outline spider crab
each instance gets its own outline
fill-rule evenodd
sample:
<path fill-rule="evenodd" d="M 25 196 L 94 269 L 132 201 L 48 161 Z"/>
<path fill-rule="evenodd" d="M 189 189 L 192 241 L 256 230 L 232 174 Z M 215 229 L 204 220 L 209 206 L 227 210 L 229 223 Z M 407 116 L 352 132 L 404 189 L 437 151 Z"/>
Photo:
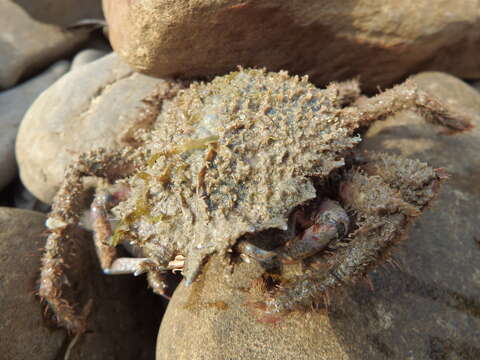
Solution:
<path fill-rule="evenodd" d="M 73 299 L 66 299 L 68 291 L 66 255 L 78 241 L 73 233 L 79 223 L 89 188 L 95 192 L 91 206 L 94 222 L 94 239 L 102 267 L 107 274 L 147 273 L 149 282 L 154 291 L 161 294 L 164 290 L 163 275 L 167 270 L 181 271 L 188 285 L 198 277 L 204 264 L 210 256 L 261 262 L 268 273 L 272 268 L 281 269 L 296 266 L 297 271 L 284 271 L 277 288 L 265 295 L 265 312 L 284 312 L 308 305 L 327 294 L 329 290 L 353 281 L 379 262 L 396 241 L 403 237 L 407 224 L 423 210 L 434 197 L 439 184 L 446 176 L 442 169 L 432 169 L 426 164 L 385 154 L 358 154 L 355 149 L 361 140 L 360 129 L 379 119 L 408 108 L 417 110 L 429 121 L 440 125 L 449 131 L 464 131 L 470 127 L 468 119 L 451 111 L 437 100 L 419 89 L 411 80 L 370 98 L 361 96 L 357 81 L 334 83 L 322 90 L 309 83 L 307 77 L 290 76 L 285 72 L 274 73 L 254 69 L 240 70 L 205 83 L 194 83 L 187 89 L 182 89 L 162 110 L 150 128 L 135 130 L 136 145 L 113 153 L 103 149 L 84 154 L 68 168 L 65 181 L 55 199 L 47 224 L 50 232 L 44 253 L 39 293 L 48 303 L 61 325 L 76 333 L 85 330 L 85 318 Z M 129 245 L 139 257 L 133 258 L 118 257 L 116 247 L 119 243 Z"/>

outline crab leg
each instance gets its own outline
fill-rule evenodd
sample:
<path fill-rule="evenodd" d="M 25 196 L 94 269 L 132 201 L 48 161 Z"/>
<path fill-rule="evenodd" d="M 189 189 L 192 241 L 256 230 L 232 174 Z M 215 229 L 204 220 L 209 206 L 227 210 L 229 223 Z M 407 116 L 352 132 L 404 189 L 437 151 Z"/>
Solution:
<path fill-rule="evenodd" d="M 91 216 L 93 220 L 94 241 L 101 267 L 105 270 L 109 268 L 117 257 L 117 252 L 115 247 L 108 245 L 108 241 L 112 235 L 112 227 L 108 218 L 107 200 L 109 195 L 107 190 L 103 187 L 96 190 L 96 194 L 91 206 Z"/>
<path fill-rule="evenodd" d="M 331 82 L 326 89 L 327 93 L 331 91 L 334 93 L 333 105 L 339 108 L 351 105 L 353 103 L 361 96 L 361 92 L 359 82 L 356 80 L 349 80 L 351 81 L 337 82 Z"/>
<path fill-rule="evenodd" d="M 130 189 L 124 184 L 118 183 L 113 185 L 107 184 L 100 184 L 96 191 L 95 198 L 91 205 L 91 213 L 93 221 L 94 241 L 98 257 L 104 274 L 109 275 L 133 274 L 134 276 L 138 276 L 144 273 L 148 273 L 147 279 L 154 292 L 165 297 L 165 286 L 162 273 L 169 271 L 183 271 L 184 260 L 183 256 L 179 255 L 165 267 L 159 265 L 151 259 L 142 257 L 118 257 L 116 247 L 112 245 L 112 238 L 113 232 L 112 225 L 109 218 L 109 210 L 115 206 L 120 202 L 126 200 Z"/>
<path fill-rule="evenodd" d="M 123 152 L 108 153 L 103 149 L 83 155 L 67 169 L 66 178 L 55 198 L 52 209 L 46 224 L 50 232 L 46 242 L 45 252 L 42 258 L 42 265 L 40 277 L 39 294 L 48 304 L 56 316 L 58 323 L 74 333 L 81 333 L 85 331 L 86 323 L 86 318 L 82 311 L 76 309 L 73 299 L 66 299 L 66 294 L 71 293 L 68 288 L 67 268 L 64 264 L 67 257 L 74 253 L 76 247 L 82 247 L 78 242 L 76 232 L 79 220 L 79 215 L 84 206 L 87 190 L 84 185 L 84 178 L 90 176 L 107 179 L 113 181 L 127 174 L 133 170 L 133 162 L 130 158 L 128 148 Z"/>
<path fill-rule="evenodd" d="M 112 275 L 133 274 L 136 276 L 140 275 L 143 273 L 148 271 L 148 265 L 150 261 L 148 258 L 137 258 L 121 257 L 123 258 L 118 258 L 114 260 L 110 267 L 103 269 L 104 273 L 108 275 Z"/>
<path fill-rule="evenodd" d="M 418 162 L 403 160 L 394 156 L 380 154 L 371 156 L 368 163 L 360 169 L 354 169 L 341 186 L 340 195 L 343 201 L 356 215 L 358 228 L 351 234 L 348 246 L 337 248 L 329 258 L 320 258 L 319 267 L 314 267 L 296 278 L 280 290 L 267 303 L 268 312 L 277 312 L 288 311 L 300 306 L 309 306 L 323 296 L 328 296 L 328 292 L 336 287 L 353 282 L 365 274 L 379 259 L 386 258 L 393 245 L 402 239 L 408 225 L 414 217 L 418 216 L 436 195 L 439 183 L 446 178 L 442 169 L 422 168 Z M 415 188 L 418 198 L 411 200 L 408 193 L 402 195 L 402 186 L 406 182 L 411 188 Z"/>
<path fill-rule="evenodd" d="M 458 113 L 444 105 L 434 97 L 430 95 L 426 92 L 418 88 L 413 80 L 408 80 L 403 83 L 385 91 L 371 98 L 362 98 L 353 106 L 349 108 L 343 109 L 345 115 L 353 119 L 357 126 L 368 126 L 373 122 L 387 117 L 403 110 L 410 109 L 415 110 L 428 121 L 435 124 L 442 125 L 452 132 L 465 131 L 472 127 L 469 117 L 466 115 Z"/>

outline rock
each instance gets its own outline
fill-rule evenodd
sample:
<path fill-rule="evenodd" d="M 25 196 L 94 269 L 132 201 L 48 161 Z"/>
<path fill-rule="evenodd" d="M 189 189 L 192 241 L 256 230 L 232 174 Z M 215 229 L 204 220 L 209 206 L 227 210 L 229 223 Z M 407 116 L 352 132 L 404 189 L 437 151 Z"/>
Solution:
<path fill-rule="evenodd" d="M 2 1 L 0 4 L 0 12 L 2 15 L 2 30 L 0 34 L 0 89 L 8 88 L 15 84 L 23 77 L 48 65 L 54 61 L 62 57 L 67 55 L 81 43 L 88 38 L 88 31 L 84 30 L 69 31 L 65 31 L 55 26 L 44 24 L 34 20 L 20 7 L 10 1 Z"/>
<path fill-rule="evenodd" d="M 451 177 L 443 186 L 438 199 L 413 225 L 406 240 L 400 243 L 393 253 L 393 260 L 399 264 L 399 268 L 386 265 L 370 272 L 371 288 L 365 282 L 359 282 L 333 297 L 329 308 L 311 312 L 287 314 L 278 324 L 260 323 L 253 315 L 245 289 L 252 288 L 252 281 L 259 273 L 255 266 L 242 263 L 236 266 L 231 281 L 223 276 L 228 269 L 212 260 L 198 282 L 187 288 L 182 284 L 176 289 L 161 325 L 157 343 L 157 360 L 176 359 L 270 359 L 409 359 L 480 359 L 480 243 L 480 188 L 478 184 L 480 161 L 480 95 L 466 84 L 452 76 L 440 73 L 423 73 L 414 77 L 419 86 L 471 116 L 474 127 L 471 131 L 454 135 L 445 135 L 439 128 L 429 124 L 412 112 L 405 112 L 381 122 L 376 123 L 367 131 L 362 147 L 366 150 L 391 152 L 427 161 L 432 166 L 445 168 Z"/>
<path fill-rule="evenodd" d="M 72 61 L 71 71 L 83 65 L 87 64 L 96 60 L 106 55 L 109 52 L 98 49 L 85 49 L 76 54 Z"/>
<path fill-rule="evenodd" d="M 64 330 L 52 328 L 52 323 L 44 321 L 42 307 L 35 295 L 36 283 L 39 274 L 41 250 L 45 241 L 44 215 L 37 212 L 0 207 L 0 290 L 2 295 L 0 299 L 0 347 L 2 351 L 2 359 L 31 359 L 33 353 L 38 360 L 62 359 L 69 341 Z M 79 276 L 88 281 L 88 287 L 82 290 L 81 296 L 94 300 L 89 320 L 88 333 L 81 337 L 71 353 L 71 359 L 153 359 L 155 336 L 163 306 L 162 301 L 148 290 L 144 280 L 131 277 L 108 277 L 103 275 L 95 259 L 91 257 L 94 253 L 91 239 L 85 238 L 86 249 L 80 249 L 77 255 L 80 259 L 76 263 L 81 265 L 70 273 L 69 281 L 74 289 Z"/>
<path fill-rule="evenodd" d="M 45 238 L 43 234 L 45 218 L 43 214 L 22 210 L 6 208 L 0 208 L 0 266 L 1 270 L 0 281 L 0 309 L 0 347 L 2 351 L 2 359 L 31 359 L 33 353 L 36 360 L 54 360 L 66 339 L 66 334 L 61 330 L 54 330 L 46 326 L 42 318 L 41 306 L 35 296 L 36 281 L 40 265 L 40 248 L 44 245 Z"/>
<path fill-rule="evenodd" d="M 0 107 L 2 111 L 0 114 L 0 189 L 12 180 L 16 174 L 15 147 L 14 145 L 18 127 L 26 112 L 37 96 L 68 71 L 70 65 L 68 61 L 59 61 L 44 72 L 13 88 L 0 93 Z"/>
<path fill-rule="evenodd" d="M 232 277 L 228 281 L 224 274 L 228 270 L 216 257 L 207 265 L 201 277 L 189 287 L 184 286 L 184 281 L 177 287 L 164 315 L 157 340 L 157 351 L 156 360 L 191 360 L 210 359 L 215 360 L 228 359 L 245 360 L 276 359 L 280 360 L 293 359 L 303 360 L 320 359 L 350 360 L 337 337 L 325 313 L 295 314 L 287 317 L 275 325 L 258 322 L 246 305 L 249 300 L 245 289 L 251 288 L 253 282 L 261 273 L 259 268 L 251 264 L 242 263 L 236 266 Z M 320 345 L 319 338 L 327 340 Z"/>
<path fill-rule="evenodd" d="M 476 82 L 472 84 L 474 88 L 478 91 L 480 91 L 480 82 Z"/>
<path fill-rule="evenodd" d="M 102 19 L 103 15 L 100 0 L 89 0 L 80 2 L 73 0 L 37 0 L 33 1 L 27 0 L 14 0 L 12 1 L 20 6 L 33 18 L 41 22 L 59 25 L 60 26 L 68 26 L 84 19 Z"/>
<path fill-rule="evenodd" d="M 326 3 L 315 0 L 262 1 L 228 0 L 179 1 L 153 0 L 139 2 L 112 0 L 103 0 L 105 16 L 109 25 L 109 36 L 114 49 L 135 69 L 154 76 L 200 77 L 225 74 L 238 66 L 263 66 L 270 70 L 284 69 L 296 74 L 308 74 L 314 83 L 321 85 L 358 76 L 366 89 L 375 90 L 377 86 L 387 87 L 405 77 L 414 70 L 431 69 L 446 71 L 467 78 L 480 78 L 480 70 L 477 61 L 480 46 L 480 9 L 478 0 L 445 1 L 411 0 L 399 2 L 394 0 L 344 0 Z"/>
<path fill-rule="evenodd" d="M 68 73 L 38 97 L 25 116 L 20 126 L 16 147 L 16 153 L 21 179 L 28 189 L 43 202 L 50 203 L 63 180 L 65 167 L 79 154 L 101 147 L 114 149 L 125 145 L 124 136 L 125 132 L 139 116 L 145 104 L 141 101 L 156 89 L 168 91 L 172 82 L 149 77 L 136 73 L 120 60 L 116 54 L 111 54 L 91 63 L 80 67 Z"/>
<path fill-rule="evenodd" d="M 15 182 L 12 182 L 1 190 L 0 193 L 0 207 L 15 207 L 14 204 L 14 196 Z"/>
<path fill-rule="evenodd" d="M 156 295 L 149 289 L 145 278 L 136 278 L 132 276 L 110 276 L 104 275 L 98 263 L 92 239 L 89 235 L 85 240 L 86 248 L 79 250 L 76 256 L 75 269 L 71 269 L 68 274 L 68 278 L 72 283 L 72 287 L 78 291 L 78 298 L 83 305 L 92 299 L 92 309 L 88 318 L 87 331 L 80 339 L 78 345 L 73 348 L 71 355 L 71 360 L 127 360 L 134 359 L 149 360 L 154 358 L 156 334 L 166 306 L 164 299 Z M 129 256 L 123 252 L 122 256 Z"/>
<path fill-rule="evenodd" d="M 42 202 L 36 198 L 24 186 L 18 178 L 13 184 L 13 207 L 21 209 L 31 210 L 40 212 L 47 213 L 51 211 L 51 206 Z"/>

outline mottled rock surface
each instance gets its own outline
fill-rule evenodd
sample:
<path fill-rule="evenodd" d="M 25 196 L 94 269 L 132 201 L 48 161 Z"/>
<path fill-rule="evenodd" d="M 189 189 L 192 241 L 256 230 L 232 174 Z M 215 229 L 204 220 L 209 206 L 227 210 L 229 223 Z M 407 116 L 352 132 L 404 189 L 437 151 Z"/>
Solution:
<path fill-rule="evenodd" d="M 377 86 L 387 87 L 413 72 L 422 69 L 432 69 L 450 72 L 458 76 L 469 78 L 480 78 L 480 69 L 477 61 L 480 45 L 480 0 L 447 1 L 409 0 L 400 2 L 392 0 L 343 0 L 331 2 L 312 0 L 268 0 L 264 1 L 226 0 L 203 0 L 187 1 L 153 0 L 138 2 L 123 0 L 102 0 L 113 47 L 129 64 L 138 70 L 156 76 L 180 75 L 186 77 L 210 76 L 227 73 L 238 66 L 265 66 L 269 70 L 287 70 L 294 73 L 309 75 L 314 83 L 324 85 L 333 80 L 338 81 L 358 76 L 366 89 L 375 90 Z"/>
<path fill-rule="evenodd" d="M 0 207 L 0 294 L 0 309 L 0 346 L 2 359 L 31 359 L 33 353 L 35 359 L 44 360 L 62 359 L 69 341 L 64 330 L 54 328 L 52 320 L 44 319 L 44 309 L 35 294 L 39 272 L 41 252 L 45 242 L 45 216 L 37 212 Z M 84 234 L 85 248 L 77 249 L 75 267 L 69 274 L 68 280 L 72 286 L 72 290 L 81 292 L 81 297 L 92 300 L 92 304 L 87 331 L 72 350 L 70 359 L 126 359 L 153 359 L 155 335 L 164 306 L 162 300 L 148 289 L 144 280 L 131 277 L 108 277 L 103 275 L 96 260 L 91 238 Z M 78 287 L 79 280 L 85 281 L 86 285 L 82 288 Z"/>
<path fill-rule="evenodd" d="M 449 75 L 438 73 L 425 73 L 414 77 L 419 85 L 463 112 L 470 113 L 475 126 L 471 131 L 454 135 L 445 135 L 439 128 L 429 124 L 412 112 L 406 112 L 373 125 L 366 134 L 362 145 L 365 150 L 390 152 L 426 161 L 432 166 L 445 168 L 451 177 L 443 186 L 438 199 L 417 221 L 409 231 L 408 239 L 400 243 L 393 253 L 394 262 L 399 264 L 398 268 L 387 264 L 369 273 L 369 281 L 361 282 L 333 296 L 328 312 L 322 309 L 305 314 L 293 313 L 287 315 L 278 324 L 266 324 L 258 321 L 252 313 L 247 293 L 252 287 L 252 280 L 261 272 L 253 265 L 242 264 L 236 267 L 231 281 L 223 275 L 230 270 L 213 261 L 209 263 L 203 276 L 189 288 L 181 284 L 175 292 L 162 323 L 157 342 L 157 360 L 172 359 L 292 359 L 476 359 L 480 357 L 480 250 L 479 235 L 480 189 L 478 185 L 478 170 L 480 163 L 480 95 L 466 84 Z"/>
<path fill-rule="evenodd" d="M 53 65 L 42 73 L 15 87 L 0 93 L 0 189 L 12 180 L 16 173 L 15 148 L 15 140 L 19 124 L 26 112 L 37 96 L 68 71 L 70 65 L 68 61 L 60 61 Z"/>
<path fill-rule="evenodd" d="M 92 307 L 88 320 L 86 333 L 81 337 L 78 344 L 72 350 L 72 360 L 127 360 L 134 359 L 149 360 L 153 358 L 155 351 L 155 335 L 158 329 L 165 307 L 165 300 L 153 293 L 144 278 L 136 278 L 130 275 L 118 276 L 110 276 L 104 275 L 98 263 L 92 239 L 89 235 L 85 239 L 86 249 L 76 251 L 77 258 L 71 262 L 76 267 L 67 273 L 73 289 L 84 304 L 92 299 Z M 123 252 L 124 257 L 129 255 Z"/>
<path fill-rule="evenodd" d="M 2 30 L 0 33 L 0 89 L 7 88 L 17 83 L 22 77 L 40 69 L 60 58 L 67 55 L 89 37 L 86 30 L 65 31 L 56 26 L 42 23 L 31 18 L 21 7 L 10 1 L 6 0 L 0 3 L 0 12 L 2 19 Z"/>
<path fill-rule="evenodd" d="M 22 181 L 31 192 L 42 201 L 50 203 L 63 180 L 65 167 L 79 154 L 101 147 L 116 149 L 122 146 L 124 134 L 145 106 L 141 101 L 156 89 L 168 88 L 170 83 L 165 80 L 153 78 L 136 73 L 113 53 L 89 64 L 80 67 L 68 73 L 38 97 L 25 116 L 20 126 L 16 147 L 16 154 Z"/>
<path fill-rule="evenodd" d="M 183 282 L 178 286 L 167 308 L 157 339 L 157 360 L 205 360 L 219 360 L 228 359 L 245 360 L 276 359 L 280 360 L 295 359 L 303 360 L 320 359 L 329 359 L 348 360 L 349 358 L 335 334 L 327 316 L 323 312 L 313 313 L 306 315 L 293 313 L 277 324 L 261 323 L 257 321 L 247 304 L 250 299 L 247 294 L 253 282 L 262 273 L 262 269 L 252 264 L 241 263 L 232 275 L 216 257 L 206 267 L 205 273 L 188 288 Z M 319 339 L 326 339 L 320 343 Z"/>
<path fill-rule="evenodd" d="M 42 309 L 38 300 L 35 296 L 36 280 L 39 274 L 41 248 L 44 244 L 45 238 L 43 234 L 45 217 L 42 213 L 0 207 L 0 294 L 0 346 L 2 359 L 31 359 L 33 353 L 36 360 L 54 360 L 66 339 L 66 334 L 61 330 L 53 330 L 44 323 L 42 316 Z"/>

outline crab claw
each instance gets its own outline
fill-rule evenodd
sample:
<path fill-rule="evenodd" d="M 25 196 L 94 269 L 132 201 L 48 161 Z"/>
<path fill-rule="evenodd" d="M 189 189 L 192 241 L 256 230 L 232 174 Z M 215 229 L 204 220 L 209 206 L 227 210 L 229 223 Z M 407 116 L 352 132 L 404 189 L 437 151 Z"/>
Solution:
<path fill-rule="evenodd" d="M 298 213 L 294 217 L 299 224 L 292 224 L 294 227 L 300 224 L 306 225 L 312 224 L 298 235 L 291 238 L 282 246 L 271 250 L 265 250 L 245 240 L 241 242 L 237 245 L 237 249 L 240 253 L 242 260 L 248 263 L 253 259 L 264 264 L 268 264 L 277 259 L 286 264 L 294 263 L 316 254 L 326 248 L 329 243 L 334 240 L 343 238 L 348 232 L 350 225 L 350 220 L 347 213 L 339 203 L 329 199 L 325 199 L 321 203 L 315 213 L 306 221 L 304 213 Z"/>
<path fill-rule="evenodd" d="M 240 256 L 243 261 L 250 263 L 251 259 L 261 262 L 270 262 L 278 255 L 277 252 L 265 250 L 246 241 L 243 241 L 238 244 L 237 248 L 240 253 Z"/>
<path fill-rule="evenodd" d="M 333 240 L 341 238 L 347 234 L 350 224 L 350 220 L 346 212 L 341 205 L 337 202 L 326 198 L 322 203 L 313 217 L 313 225 L 304 230 L 301 234 L 288 241 L 279 251 L 279 257 L 283 263 L 293 263 L 302 260 L 315 254 L 326 248 L 329 243 Z"/>
<path fill-rule="evenodd" d="M 131 258 L 126 257 L 122 258 L 118 258 L 114 261 L 110 267 L 103 270 L 105 274 L 110 275 L 135 274 L 133 276 L 138 276 L 148 271 L 153 266 L 157 266 L 155 262 L 148 258 Z"/>

